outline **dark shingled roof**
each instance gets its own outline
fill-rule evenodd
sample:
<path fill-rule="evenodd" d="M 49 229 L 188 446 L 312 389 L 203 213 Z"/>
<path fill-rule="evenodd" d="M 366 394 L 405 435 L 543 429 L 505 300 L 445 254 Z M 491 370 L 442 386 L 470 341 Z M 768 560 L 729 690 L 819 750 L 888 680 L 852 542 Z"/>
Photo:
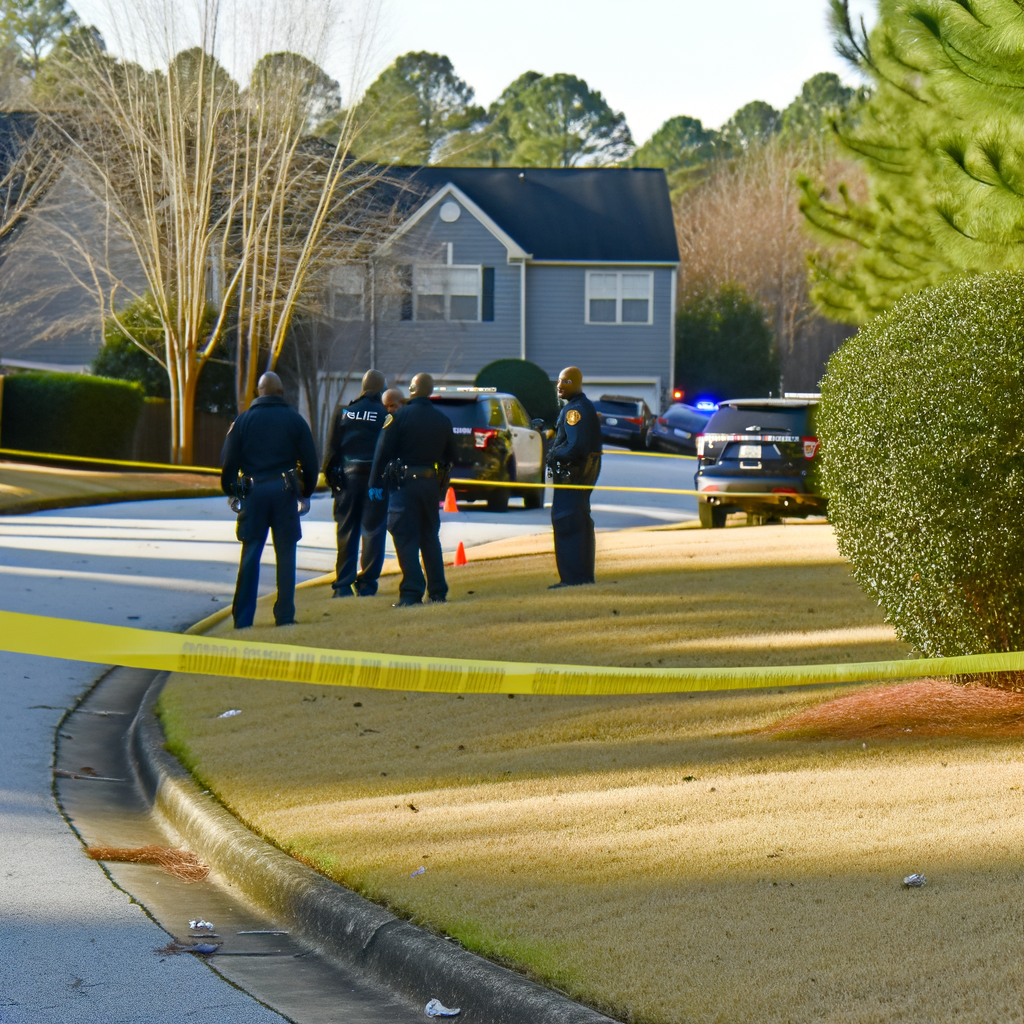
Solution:
<path fill-rule="evenodd" d="M 680 261 L 666 176 L 662 169 L 607 169 L 469 168 L 428 166 L 389 169 L 388 177 L 405 179 L 411 188 L 425 190 L 428 198 L 450 181 L 478 205 L 536 260 L 674 263 Z"/>

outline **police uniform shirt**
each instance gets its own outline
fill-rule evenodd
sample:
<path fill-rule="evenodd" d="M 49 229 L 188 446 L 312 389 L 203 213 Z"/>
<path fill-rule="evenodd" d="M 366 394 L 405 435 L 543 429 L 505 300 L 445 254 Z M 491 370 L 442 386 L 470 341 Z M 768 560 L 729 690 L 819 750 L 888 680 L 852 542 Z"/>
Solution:
<path fill-rule="evenodd" d="M 389 414 L 385 419 L 376 450 L 369 484 L 371 488 L 383 486 L 383 474 L 388 463 L 397 459 L 407 466 L 418 467 L 433 467 L 436 463 L 451 464 L 455 461 L 455 441 L 451 422 L 445 414 L 435 407 L 428 397 L 417 397 L 410 401 L 393 416 Z"/>
<path fill-rule="evenodd" d="M 602 449 L 600 420 L 592 403 L 582 391 L 570 398 L 560 412 L 556 425 L 556 435 L 549 449 L 547 464 L 553 465 L 555 461 L 571 464 L 585 471 L 589 460 L 591 469 L 586 478 L 577 482 L 584 484 L 592 484 L 596 482 L 600 469 L 600 456 Z"/>
<path fill-rule="evenodd" d="M 372 463 L 379 433 L 388 414 L 381 401 L 381 392 L 368 392 L 362 394 L 336 415 L 329 441 L 324 463 L 324 472 L 329 481 L 334 473 L 342 469 L 346 460 L 365 462 L 368 467 Z"/>
<path fill-rule="evenodd" d="M 295 469 L 297 462 L 301 463 L 300 489 L 304 497 L 312 496 L 318 480 L 319 468 L 315 446 L 310 429 L 305 420 L 278 395 L 257 397 L 247 410 L 236 418 L 228 432 L 222 454 L 221 486 L 225 494 L 234 497 L 239 472 L 258 478 Z"/>

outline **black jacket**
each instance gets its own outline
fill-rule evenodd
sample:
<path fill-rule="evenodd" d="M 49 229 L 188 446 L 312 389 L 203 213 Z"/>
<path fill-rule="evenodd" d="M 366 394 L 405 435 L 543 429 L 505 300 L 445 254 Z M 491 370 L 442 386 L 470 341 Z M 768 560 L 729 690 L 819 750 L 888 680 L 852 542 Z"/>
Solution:
<path fill-rule="evenodd" d="M 305 497 L 311 496 L 317 484 L 319 469 L 314 440 L 307 422 L 278 395 L 257 397 L 246 411 L 237 417 L 228 432 L 222 451 L 221 487 L 225 494 L 234 496 L 239 472 L 258 477 L 295 469 L 301 463 L 301 491 Z"/>
<path fill-rule="evenodd" d="M 380 391 L 362 394 L 346 407 L 338 411 L 331 429 L 324 461 L 323 470 L 328 482 L 340 478 L 345 461 L 352 460 L 366 463 L 367 472 L 373 459 L 379 434 L 382 428 L 387 413 L 381 401 Z"/>
<path fill-rule="evenodd" d="M 547 464 L 553 467 L 556 461 L 572 467 L 572 483 L 595 484 L 600 471 L 602 446 L 600 419 L 593 405 L 584 393 L 580 392 L 569 400 L 560 412 L 556 425 L 556 435 L 548 451 Z"/>
<path fill-rule="evenodd" d="M 451 465 L 455 460 L 455 440 L 451 422 L 446 415 L 434 406 L 429 398 L 419 397 L 413 399 L 393 416 L 386 417 L 378 441 L 369 483 L 370 488 L 382 486 L 384 470 L 388 463 L 396 459 L 409 466 Z"/>

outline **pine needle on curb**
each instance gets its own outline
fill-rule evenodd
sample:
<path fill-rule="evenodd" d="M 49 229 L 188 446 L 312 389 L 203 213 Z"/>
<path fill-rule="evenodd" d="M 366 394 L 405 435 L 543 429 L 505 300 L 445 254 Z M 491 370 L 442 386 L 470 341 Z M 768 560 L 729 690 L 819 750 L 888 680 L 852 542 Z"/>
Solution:
<path fill-rule="evenodd" d="M 125 847 L 95 846 L 87 848 L 86 853 L 92 859 L 100 861 L 149 864 L 158 866 L 180 880 L 191 883 L 205 880 L 210 875 L 210 867 L 189 851 L 172 849 L 153 844 L 137 847 Z"/>

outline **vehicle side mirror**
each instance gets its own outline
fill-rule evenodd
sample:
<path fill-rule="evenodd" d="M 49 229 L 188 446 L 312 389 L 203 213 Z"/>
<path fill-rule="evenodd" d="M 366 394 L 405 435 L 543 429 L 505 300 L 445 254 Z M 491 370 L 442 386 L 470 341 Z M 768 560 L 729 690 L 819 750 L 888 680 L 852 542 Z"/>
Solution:
<path fill-rule="evenodd" d="M 534 418 L 531 422 L 532 429 L 539 432 L 543 432 L 545 428 L 545 421 L 540 418 Z"/>

